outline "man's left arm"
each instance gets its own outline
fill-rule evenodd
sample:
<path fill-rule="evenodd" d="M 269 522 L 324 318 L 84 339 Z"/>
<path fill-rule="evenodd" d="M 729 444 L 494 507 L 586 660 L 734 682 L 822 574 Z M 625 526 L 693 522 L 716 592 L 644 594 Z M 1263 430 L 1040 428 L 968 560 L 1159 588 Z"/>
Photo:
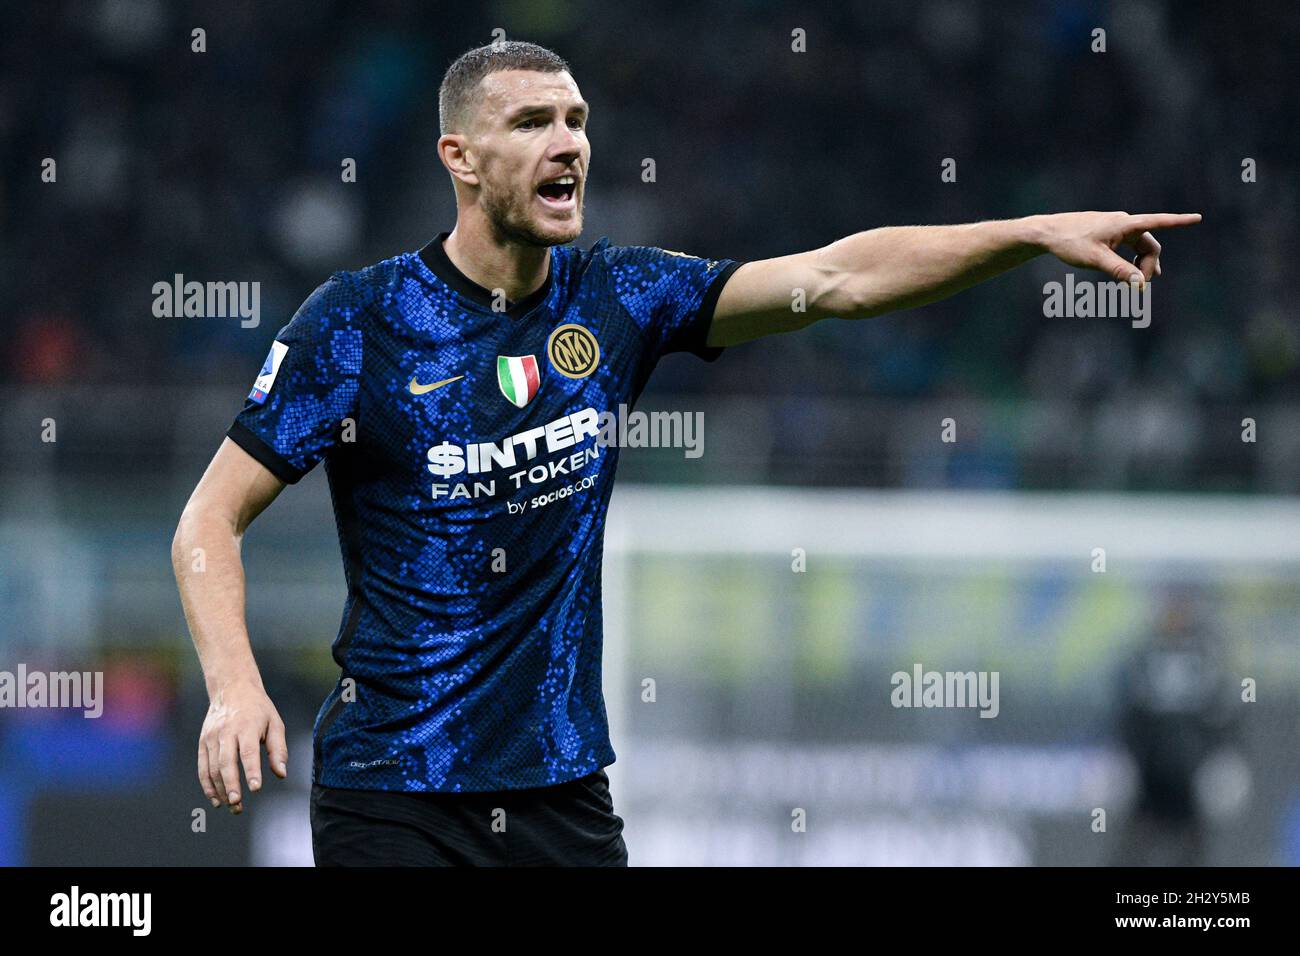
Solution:
<path fill-rule="evenodd" d="M 810 252 L 745 263 L 730 277 L 718 298 L 706 342 L 709 347 L 730 346 L 775 333 L 797 330 L 826 317 L 865 318 L 935 302 L 1048 252 L 1070 265 L 1102 271 L 1117 281 L 1145 283 L 1160 274 L 1160 246 L 1151 231 L 1199 223 L 1201 214 L 1165 214 L 1132 215 L 1122 212 L 1077 212 L 957 225 L 885 227 L 857 233 Z M 1136 254 L 1128 261 L 1115 251 L 1120 246 L 1129 246 Z"/>

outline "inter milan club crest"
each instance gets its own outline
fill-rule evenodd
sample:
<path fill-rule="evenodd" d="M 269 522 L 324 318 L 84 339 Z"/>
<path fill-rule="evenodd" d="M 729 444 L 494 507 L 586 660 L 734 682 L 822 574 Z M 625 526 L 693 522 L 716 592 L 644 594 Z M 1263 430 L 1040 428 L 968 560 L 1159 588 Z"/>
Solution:
<path fill-rule="evenodd" d="M 600 348 L 595 336 L 583 326 L 570 323 L 558 327 L 551 333 L 547 344 L 548 354 L 552 367 L 561 374 L 569 378 L 578 379 L 590 375 L 597 367 L 600 357 Z"/>
<path fill-rule="evenodd" d="M 497 364 L 498 382 L 501 391 L 510 402 L 521 409 L 536 395 L 539 385 L 539 372 L 535 356 L 529 355 L 524 357 L 498 356 Z"/>

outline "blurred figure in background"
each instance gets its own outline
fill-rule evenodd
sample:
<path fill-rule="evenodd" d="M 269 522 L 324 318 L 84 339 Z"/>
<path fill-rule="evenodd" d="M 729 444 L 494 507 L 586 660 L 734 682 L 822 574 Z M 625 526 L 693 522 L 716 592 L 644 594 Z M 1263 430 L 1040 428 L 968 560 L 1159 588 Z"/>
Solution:
<path fill-rule="evenodd" d="M 1207 819 L 1202 791 L 1206 777 L 1202 772 L 1213 755 L 1234 743 L 1237 723 L 1232 709 L 1233 677 L 1227 669 L 1222 639 L 1208 624 L 1197 592 L 1182 587 L 1167 593 L 1153 629 L 1119 671 L 1119 737 L 1136 764 L 1139 786 L 1129 825 L 1122 833 L 1114 865 L 1205 866 Z"/>

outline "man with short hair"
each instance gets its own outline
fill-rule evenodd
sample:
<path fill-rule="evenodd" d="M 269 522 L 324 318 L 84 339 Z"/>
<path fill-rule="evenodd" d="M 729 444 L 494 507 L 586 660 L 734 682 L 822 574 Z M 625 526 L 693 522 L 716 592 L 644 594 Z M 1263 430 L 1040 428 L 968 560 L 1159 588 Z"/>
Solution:
<path fill-rule="evenodd" d="M 1149 230 L 1197 222 L 1200 216 L 1086 212 L 964 225 L 873 229 L 808 252 L 748 263 L 600 242 L 578 251 L 591 150 L 586 131 L 589 110 L 565 61 L 540 46 L 513 40 L 471 50 L 452 63 L 441 86 L 439 157 L 451 176 L 457 204 L 456 226 L 421 248 L 354 272 L 336 272 L 310 296 L 275 340 L 248 399 L 183 512 L 172 549 L 177 579 L 211 700 L 198 748 L 198 777 L 211 802 L 240 811 L 245 793 L 260 790 L 262 745 L 277 776 L 286 776 L 285 727 L 261 682 L 246 630 L 240 540 L 247 526 L 285 487 L 325 461 L 349 589 L 333 655 L 341 671 L 315 722 L 312 809 L 313 850 L 318 865 L 560 864 L 626 865 L 627 853 L 603 768 L 614 762 L 601 688 L 600 574 L 603 530 L 619 449 L 600 436 L 601 414 L 635 402 L 661 355 L 685 350 L 711 361 L 727 346 L 832 318 L 859 319 L 934 301 L 1049 251 L 1070 264 L 1101 269 L 1117 280 L 1144 282 L 1159 274 L 1159 247 Z M 197 546 L 206 550 L 206 572 L 193 573 L 188 557 Z M 1132 263 L 1113 252 L 1122 241 L 1135 247 Z M 805 310 L 792 309 L 795 290 L 803 290 Z"/>

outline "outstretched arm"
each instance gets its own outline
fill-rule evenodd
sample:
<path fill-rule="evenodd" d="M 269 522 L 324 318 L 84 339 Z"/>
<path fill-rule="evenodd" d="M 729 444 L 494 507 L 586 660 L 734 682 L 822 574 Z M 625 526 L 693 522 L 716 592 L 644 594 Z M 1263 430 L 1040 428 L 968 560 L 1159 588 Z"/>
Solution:
<path fill-rule="evenodd" d="M 728 346 L 775 333 L 796 330 L 826 317 L 865 318 L 935 302 L 1047 252 L 1070 265 L 1103 271 L 1114 280 L 1145 282 L 1160 274 L 1160 246 L 1151 231 L 1200 222 L 1201 214 L 1164 214 L 1132 215 L 1122 212 L 1077 212 L 957 225 L 886 227 L 857 233 L 815 250 L 778 258 L 749 262 L 739 267 L 723 289 L 716 306 L 707 341 L 708 346 Z M 1132 248 L 1135 256 L 1128 261 L 1114 251 L 1123 244 Z"/>

